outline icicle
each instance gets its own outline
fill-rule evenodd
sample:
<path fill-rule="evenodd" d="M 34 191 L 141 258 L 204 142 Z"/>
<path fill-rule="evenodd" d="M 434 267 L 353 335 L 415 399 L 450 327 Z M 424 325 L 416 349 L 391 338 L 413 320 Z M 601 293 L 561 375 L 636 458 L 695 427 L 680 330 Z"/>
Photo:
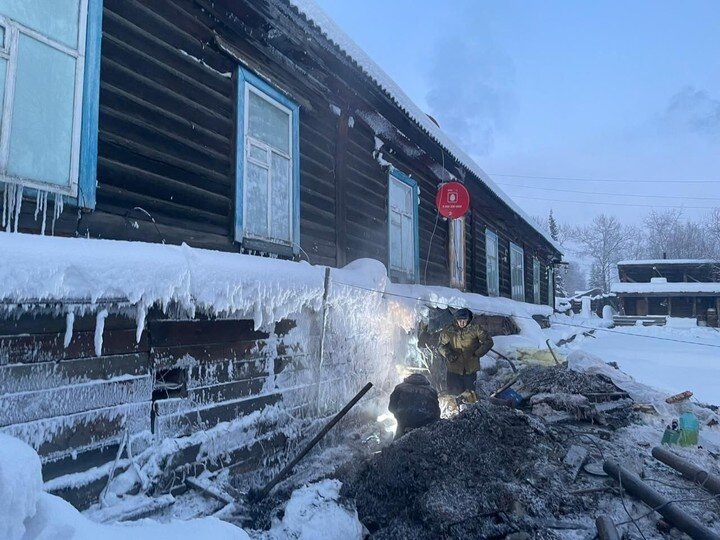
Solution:
<path fill-rule="evenodd" d="M 63 346 L 65 348 L 67 348 L 72 338 L 74 322 L 75 315 L 73 311 L 69 311 L 66 315 L 66 329 L 64 337 Z"/>
<path fill-rule="evenodd" d="M 38 190 L 37 189 L 36 196 L 36 203 L 34 215 L 34 221 L 37 221 L 39 211 L 41 202 L 42 195 L 42 191 Z"/>
<path fill-rule="evenodd" d="M 6 184 L 5 189 L 3 220 L 2 224 L 6 231 L 10 230 L 12 219 L 14 212 L 15 194 L 16 184 Z"/>
<path fill-rule="evenodd" d="M 102 355 L 103 335 L 105 320 L 109 314 L 106 308 L 97 313 L 96 320 L 96 325 L 94 338 L 94 342 L 95 352 L 98 357 Z"/>
<path fill-rule="evenodd" d="M 5 227 L 7 212 L 7 197 L 9 188 L 9 184 L 3 184 L 3 207 L 2 222 L 2 227 Z"/>
<path fill-rule="evenodd" d="M 14 232 L 17 233 L 20 213 L 22 205 L 23 187 L 22 185 L 17 185 L 15 191 L 15 195 L 16 195 L 15 199 L 14 228 Z"/>
<path fill-rule="evenodd" d="M 43 205 L 42 214 L 43 216 L 41 228 L 41 235 L 45 235 L 46 226 L 47 210 L 48 192 L 44 192 L 43 197 Z"/>
<path fill-rule="evenodd" d="M 136 320 L 137 324 L 136 331 L 136 343 L 140 342 L 145 325 L 146 312 L 146 308 L 144 302 L 140 301 L 137 306 Z"/>
<path fill-rule="evenodd" d="M 63 210 L 64 204 L 63 195 L 59 193 L 55 193 L 54 204 L 54 210 L 51 228 L 51 235 L 55 236 L 54 235 L 55 222 L 60 216 Z"/>

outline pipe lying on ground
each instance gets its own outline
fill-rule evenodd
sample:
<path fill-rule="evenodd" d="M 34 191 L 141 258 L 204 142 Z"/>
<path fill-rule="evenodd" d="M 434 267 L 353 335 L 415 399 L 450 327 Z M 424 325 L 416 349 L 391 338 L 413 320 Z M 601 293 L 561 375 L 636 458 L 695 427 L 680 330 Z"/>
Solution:
<path fill-rule="evenodd" d="M 685 477 L 697 484 L 713 495 L 720 495 L 720 476 L 715 475 L 691 463 L 674 453 L 662 447 L 654 447 L 652 451 L 653 457 L 679 472 Z"/>
<path fill-rule="evenodd" d="M 288 475 L 292 472 L 293 467 L 327 434 L 334 425 L 338 423 L 361 398 L 372 388 L 373 384 L 368 382 L 353 398 L 345 407 L 334 416 L 331 420 L 300 452 L 291 462 L 287 465 L 268 483 L 261 489 L 251 489 L 248 493 L 247 497 L 252 502 L 256 502 L 265 498 L 272 489 Z"/>
<path fill-rule="evenodd" d="M 616 528 L 614 523 L 611 518 L 605 515 L 603 515 L 596 518 L 596 526 L 599 540 L 620 540 L 620 536 Z"/>
<path fill-rule="evenodd" d="M 695 540 L 720 540 L 720 536 L 710 530 L 685 512 L 675 503 L 669 501 L 645 483 L 637 476 L 615 462 L 605 461 L 602 469 L 621 484 L 621 488 L 641 500 L 664 517 L 667 521 L 680 530 L 686 533 Z"/>

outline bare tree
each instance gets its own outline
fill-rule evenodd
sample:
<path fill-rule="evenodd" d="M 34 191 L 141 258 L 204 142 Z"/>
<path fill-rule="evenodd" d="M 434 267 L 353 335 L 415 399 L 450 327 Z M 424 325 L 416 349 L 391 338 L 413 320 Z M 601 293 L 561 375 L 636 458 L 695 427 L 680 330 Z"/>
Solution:
<path fill-rule="evenodd" d="M 715 237 L 711 232 L 712 215 L 705 223 L 684 218 L 682 209 L 667 209 L 665 210 L 653 210 L 644 220 L 646 239 L 647 255 L 651 258 L 662 258 L 665 254 L 668 258 L 679 259 L 706 258 L 714 251 Z"/>
<path fill-rule="evenodd" d="M 617 280 L 617 272 L 616 265 L 618 261 L 633 255 L 633 251 L 637 244 L 636 237 L 641 234 L 639 230 L 633 227 L 621 224 L 615 217 L 601 214 L 594 218 L 592 224 L 574 228 L 572 237 L 579 246 L 579 253 L 591 260 L 591 286 L 600 287 L 603 291 L 608 292 L 611 284 Z"/>

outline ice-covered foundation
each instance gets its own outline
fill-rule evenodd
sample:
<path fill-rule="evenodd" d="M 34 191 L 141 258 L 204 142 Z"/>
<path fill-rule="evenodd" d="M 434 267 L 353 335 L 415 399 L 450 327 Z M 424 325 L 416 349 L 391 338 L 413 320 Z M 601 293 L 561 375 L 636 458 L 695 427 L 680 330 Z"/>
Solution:
<path fill-rule="evenodd" d="M 107 505 L 124 493 L 168 491 L 184 485 L 185 478 L 231 466 L 234 474 L 261 470 L 266 476 L 276 470 L 280 460 L 322 420 L 342 407 L 366 382 L 376 385 L 354 413 L 375 418 L 399 376 L 396 365 L 415 362 L 415 329 L 430 305 L 463 306 L 513 317 L 530 340 L 537 326 L 531 315 L 544 314 L 549 308 L 472 295 L 444 288 L 392 286 L 381 262 L 359 260 L 339 270 L 296 262 L 164 245 L 0 233 L 0 250 L 11 263 L 0 268 L 0 430 L 28 442 L 42 456 L 45 487 L 83 507 L 96 502 L 114 469 L 116 478 L 103 497 Z"/>

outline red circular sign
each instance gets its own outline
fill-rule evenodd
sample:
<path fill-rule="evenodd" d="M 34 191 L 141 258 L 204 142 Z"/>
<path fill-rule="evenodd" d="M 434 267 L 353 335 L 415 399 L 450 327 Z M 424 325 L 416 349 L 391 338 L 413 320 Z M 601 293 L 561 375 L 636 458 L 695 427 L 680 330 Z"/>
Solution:
<path fill-rule="evenodd" d="M 465 186 L 459 182 L 454 181 L 441 184 L 436 196 L 436 205 L 441 215 L 446 218 L 455 219 L 462 217 L 468 211 L 470 203 L 470 196 Z"/>

